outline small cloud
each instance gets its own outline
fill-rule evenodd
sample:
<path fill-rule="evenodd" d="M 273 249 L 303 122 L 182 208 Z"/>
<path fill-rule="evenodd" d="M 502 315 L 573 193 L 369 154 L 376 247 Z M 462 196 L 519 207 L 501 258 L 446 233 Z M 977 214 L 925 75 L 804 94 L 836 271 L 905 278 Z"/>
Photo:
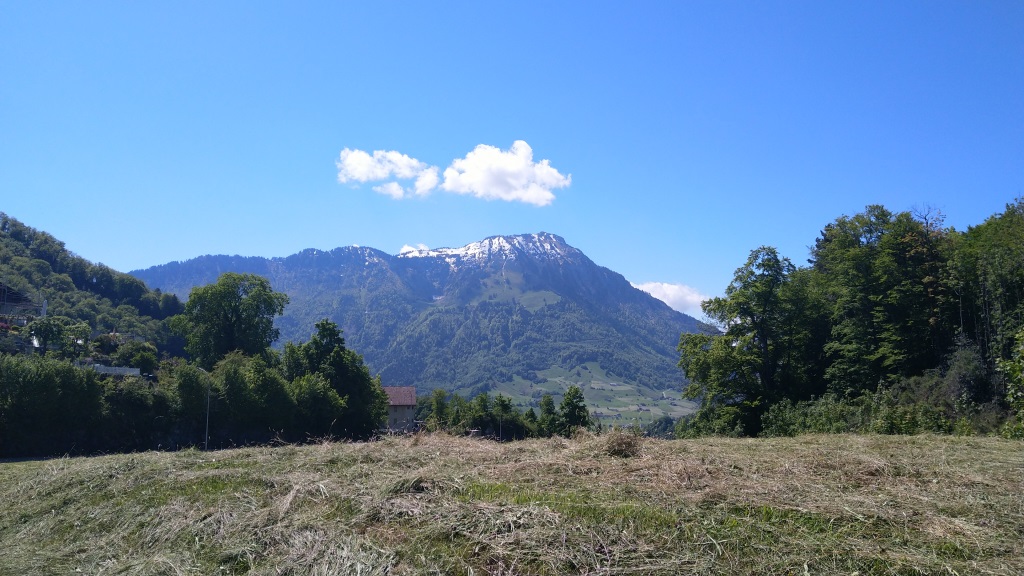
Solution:
<path fill-rule="evenodd" d="M 441 186 L 444 190 L 490 200 L 520 201 L 541 206 L 549 205 L 555 197 L 551 190 L 570 186 L 571 176 L 563 176 L 545 160 L 534 163 L 532 149 L 525 141 L 517 140 L 507 152 L 492 146 L 480 144 L 464 158 L 455 160 L 444 172 L 444 182 Z"/>
<path fill-rule="evenodd" d="M 358 183 L 388 181 L 372 188 L 376 192 L 398 199 L 414 196 L 426 196 L 439 187 L 448 192 L 470 195 L 489 200 L 519 201 L 540 206 L 549 205 L 555 197 L 552 191 L 571 185 L 571 175 L 562 175 L 545 160 L 534 162 L 532 149 L 525 141 L 517 140 L 508 151 L 481 143 L 463 158 L 455 159 L 443 173 L 443 183 L 440 169 L 396 151 L 375 151 L 371 154 L 361 150 L 343 149 L 336 163 L 339 183 Z M 413 180 L 411 186 L 403 186 L 394 180 Z"/>
<path fill-rule="evenodd" d="M 439 182 L 438 167 L 432 166 L 418 173 L 415 183 L 415 194 L 423 196 L 429 194 L 432 190 L 436 188 Z"/>
<path fill-rule="evenodd" d="M 397 182 L 389 182 L 382 185 L 372 187 L 374 191 L 391 197 L 397 199 L 402 199 L 405 195 L 405 190 Z"/>
<path fill-rule="evenodd" d="M 377 181 L 389 179 L 393 176 L 402 179 L 408 179 L 416 177 L 419 173 L 428 168 L 425 163 L 395 151 L 374 151 L 372 155 L 362 150 L 352 150 L 345 148 L 341 152 L 336 165 L 338 169 L 338 179 L 339 183 Z"/>
<path fill-rule="evenodd" d="M 633 286 L 668 304 L 671 308 L 700 319 L 703 315 L 700 305 L 702 301 L 710 298 L 700 293 L 695 289 L 682 284 L 674 284 L 658 282 L 648 282 L 646 283 L 632 283 Z"/>
<path fill-rule="evenodd" d="M 425 195 L 438 185 L 438 168 L 395 151 L 375 151 L 371 154 L 364 151 L 345 148 L 341 152 L 336 163 L 339 183 L 380 181 L 394 178 L 402 180 L 415 179 L 414 188 L 404 188 L 393 180 L 373 187 L 374 191 L 399 200 L 412 195 Z"/>
<path fill-rule="evenodd" d="M 403 245 L 398 254 L 404 254 L 412 252 L 425 251 L 430 249 L 427 245 L 420 243 L 415 246 L 415 247 L 407 244 Z"/>

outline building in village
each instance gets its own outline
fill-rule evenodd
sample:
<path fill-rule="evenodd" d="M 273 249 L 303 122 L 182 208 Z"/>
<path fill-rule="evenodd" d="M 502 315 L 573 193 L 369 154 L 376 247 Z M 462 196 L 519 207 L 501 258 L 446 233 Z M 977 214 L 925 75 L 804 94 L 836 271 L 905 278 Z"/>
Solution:
<path fill-rule="evenodd" d="M 388 432 L 411 432 L 416 430 L 415 416 L 416 404 L 416 392 L 415 387 L 388 387 L 383 387 L 388 397 L 389 404 L 387 421 L 384 427 Z"/>
<path fill-rule="evenodd" d="M 26 295 L 18 291 L 4 283 L 0 281 L 0 319 L 8 324 L 25 326 L 29 318 L 45 315 L 45 307 Z"/>

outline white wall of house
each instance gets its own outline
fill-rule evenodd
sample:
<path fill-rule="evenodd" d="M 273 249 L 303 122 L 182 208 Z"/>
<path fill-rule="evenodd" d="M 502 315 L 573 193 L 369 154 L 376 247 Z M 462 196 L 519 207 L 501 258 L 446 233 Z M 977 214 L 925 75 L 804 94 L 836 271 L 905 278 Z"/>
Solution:
<path fill-rule="evenodd" d="M 414 415 L 415 417 L 415 406 L 389 406 L 389 411 L 387 425 L 387 430 L 395 432 L 407 432 L 415 430 Z"/>

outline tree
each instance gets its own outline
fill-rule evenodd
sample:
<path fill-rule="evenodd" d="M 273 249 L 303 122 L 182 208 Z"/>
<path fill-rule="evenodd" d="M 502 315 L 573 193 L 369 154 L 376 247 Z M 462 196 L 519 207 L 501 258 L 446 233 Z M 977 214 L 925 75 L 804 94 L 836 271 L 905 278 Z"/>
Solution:
<path fill-rule="evenodd" d="M 682 429 L 697 426 L 696 433 L 733 434 L 738 433 L 755 434 L 759 431 L 761 415 L 771 402 L 815 393 L 813 376 L 821 370 L 813 365 L 822 342 L 812 336 L 814 329 L 821 326 L 814 303 L 815 293 L 809 279 L 798 273 L 790 261 L 780 256 L 775 248 L 763 246 L 751 252 L 746 264 L 738 269 L 724 296 L 705 301 L 701 306 L 707 316 L 725 329 L 723 334 L 690 333 L 682 335 L 679 346 L 681 367 L 690 382 L 685 391 L 686 398 L 702 400 L 697 415 L 681 423 Z"/>
<path fill-rule="evenodd" d="M 110 449 L 121 451 L 143 450 L 161 444 L 160 439 L 165 437 L 172 415 L 171 403 L 165 388 L 161 387 L 154 388 L 142 378 L 131 376 L 121 378 L 104 380 L 104 416 L 100 432 L 101 445 Z"/>
<path fill-rule="evenodd" d="M 132 340 L 120 345 L 114 353 L 111 358 L 115 365 L 120 366 L 129 366 L 139 368 L 142 374 L 153 374 L 159 364 L 156 347 L 147 342 L 140 342 Z"/>
<path fill-rule="evenodd" d="M 957 323 L 963 333 L 980 347 L 983 355 L 992 366 L 999 358 L 1005 359 L 1012 356 L 1016 333 L 1024 326 L 1024 197 L 1008 205 L 1003 213 L 991 216 L 982 224 L 971 227 L 959 239 L 950 262 L 957 298 L 958 312 Z"/>
<path fill-rule="evenodd" d="M 919 375 L 925 370 L 937 367 L 954 342 L 955 306 L 948 262 L 953 243 L 951 233 L 938 227 L 943 220 L 927 214 L 916 220 L 908 211 L 895 214 L 874 204 L 853 217 L 842 216 L 823 230 L 812 251 L 812 268 L 822 279 L 832 327 L 825 349 L 829 363 L 825 376 L 834 392 L 846 395 L 875 390 L 880 383 L 889 383 L 899 378 Z"/>
<path fill-rule="evenodd" d="M 254 404 L 255 416 L 260 425 L 279 433 L 284 432 L 292 423 L 295 407 L 293 396 L 289 394 L 287 382 L 276 368 L 270 366 L 260 357 L 254 357 L 249 362 L 245 373 L 245 377 Z"/>
<path fill-rule="evenodd" d="M 492 411 L 493 418 L 497 420 L 497 436 L 499 440 L 512 439 L 521 439 L 526 437 L 529 433 L 529 428 L 524 422 L 524 418 L 513 406 L 510 398 L 499 393 L 495 398 Z"/>
<path fill-rule="evenodd" d="M 297 426 L 313 437 L 325 437 L 331 435 L 333 429 L 344 417 L 346 407 L 345 402 L 330 385 L 320 373 L 312 373 L 297 378 L 290 383 L 289 390 L 296 407 Z"/>
<path fill-rule="evenodd" d="M 56 343 L 61 343 L 64 338 L 65 327 L 71 320 L 67 318 L 51 316 L 47 316 L 32 321 L 28 326 L 28 330 L 37 340 L 41 350 L 45 353 L 50 345 Z"/>
<path fill-rule="evenodd" d="M 497 431 L 493 423 L 492 402 L 488 393 L 484 392 L 476 395 L 471 402 L 471 414 L 469 422 L 471 428 L 479 431 L 484 434 L 491 430 Z"/>
<path fill-rule="evenodd" d="M 330 386 L 345 403 L 344 416 L 333 430 L 350 438 L 365 439 L 374 435 L 387 417 L 388 401 L 379 378 L 372 377 L 361 356 L 345 346 L 341 331 L 335 322 L 325 319 L 316 324 L 316 331 L 307 343 L 300 345 L 286 344 L 284 362 L 286 377 L 292 380 L 310 374 L 317 373 L 323 376 Z"/>
<path fill-rule="evenodd" d="M 670 415 L 663 415 L 644 427 L 644 435 L 649 437 L 670 439 L 674 437 L 674 430 L 676 422 Z"/>
<path fill-rule="evenodd" d="M 577 385 L 572 385 L 568 389 L 560 405 L 562 432 L 566 436 L 571 435 L 574 430 L 581 427 L 585 428 L 590 426 L 591 422 L 591 418 L 586 406 L 584 396 L 581 389 Z"/>
<path fill-rule="evenodd" d="M 71 452 L 87 452 L 95 447 L 99 438 L 97 427 L 103 418 L 103 386 L 96 372 L 77 368 L 68 362 L 48 357 L 0 355 L 0 456 L 65 454 Z"/>
<path fill-rule="evenodd" d="M 781 380 L 788 368 L 785 364 L 787 357 L 784 331 L 788 325 L 781 291 L 795 270 L 792 261 L 779 256 L 774 248 L 763 246 L 752 252 L 744 265 L 735 271 L 732 282 L 725 290 L 725 296 L 705 301 L 700 306 L 707 316 L 726 330 L 722 335 L 695 333 L 682 335 L 679 343 L 680 365 L 690 382 L 685 391 L 686 397 L 702 402 L 695 421 L 717 422 L 714 427 L 737 427 L 754 434 L 765 401 L 777 397 L 783 384 Z M 730 415 L 729 421 L 718 421 L 726 414 Z"/>
<path fill-rule="evenodd" d="M 446 429 L 450 432 L 456 434 L 465 434 L 469 428 L 473 410 L 469 402 L 461 396 L 457 394 L 453 394 L 449 399 L 446 409 L 447 421 Z"/>
<path fill-rule="evenodd" d="M 64 327 L 62 337 L 63 341 L 62 346 L 63 355 L 69 358 L 77 358 L 87 351 L 89 346 L 89 338 L 91 331 L 90 326 L 84 322 L 77 322 Z"/>
<path fill-rule="evenodd" d="M 213 400 L 213 383 L 210 374 L 191 364 L 182 364 L 176 367 L 167 375 L 173 381 L 179 400 L 180 421 L 186 438 L 185 443 L 192 442 L 198 445 L 204 444 L 204 431 L 208 410 Z"/>
<path fill-rule="evenodd" d="M 273 324 L 274 318 L 282 314 L 288 298 L 285 294 L 274 292 L 265 278 L 251 274 L 229 273 L 222 274 L 216 283 L 192 289 L 184 313 L 171 319 L 171 330 L 185 338 L 187 351 L 201 367 L 209 369 L 229 352 L 237 350 L 248 356 L 265 354 L 271 343 L 278 338 L 279 333 Z"/>
<path fill-rule="evenodd" d="M 217 426 L 225 428 L 236 440 L 240 440 L 237 436 L 244 434 L 256 427 L 255 415 L 256 411 L 256 403 L 245 377 L 248 358 L 239 351 L 232 351 L 217 363 L 212 373 L 222 397 L 226 410 L 227 422 L 216 422 Z"/>
<path fill-rule="evenodd" d="M 1013 354 L 1009 360 L 1001 359 L 996 362 L 1000 372 L 1007 376 L 1007 402 L 1010 406 L 1011 413 L 1017 415 L 1017 422 L 1009 421 L 1003 435 L 1013 438 L 1024 438 L 1024 330 L 1020 330 L 1017 335 Z"/>
<path fill-rule="evenodd" d="M 549 437 L 558 432 L 560 416 L 557 411 L 553 398 L 550 394 L 543 394 L 539 403 L 540 414 L 538 421 L 538 434 L 543 437 Z"/>
<path fill-rule="evenodd" d="M 445 428 L 449 425 L 448 410 L 448 392 L 443 389 L 438 388 L 434 390 L 429 398 L 430 415 L 427 421 L 427 427 L 431 430 L 440 430 Z"/>
<path fill-rule="evenodd" d="M 283 376 L 260 356 L 245 356 L 239 351 L 232 351 L 216 365 L 213 375 L 223 396 L 230 422 L 229 430 L 234 441 L 265 441 L 288 430 L 293 421 L 296 403 Z"/>

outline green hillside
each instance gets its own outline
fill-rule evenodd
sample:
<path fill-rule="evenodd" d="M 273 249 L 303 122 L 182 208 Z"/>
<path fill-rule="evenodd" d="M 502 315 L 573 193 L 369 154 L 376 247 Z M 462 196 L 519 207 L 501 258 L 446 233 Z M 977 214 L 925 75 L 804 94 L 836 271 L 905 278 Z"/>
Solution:
<path fill-rule="evenodd" d="M 141 281 L 130 275 L 116 271 L 102 264 L 89 261 L 68 250 L 62 242 L 46 232 L 37 230 L 0 211 L 0 283 L 28 297 L 41 306 L 45 300 L 48 315 L 67 325 L 85 325 L 87 336 L 115 333 L 153 343 L 161 349 L 177 350 L 181 346 L 171 336 L 162 321 L 168 317 L 181 312 L 184 307 L 176 295 L 150 289 Z M 12 352 L 24 345 L 17 314 L 12 314 L 0 332 L 0 352 Z M 41 308 L 33 310 L 33 316 L 41 315 Z"/>

